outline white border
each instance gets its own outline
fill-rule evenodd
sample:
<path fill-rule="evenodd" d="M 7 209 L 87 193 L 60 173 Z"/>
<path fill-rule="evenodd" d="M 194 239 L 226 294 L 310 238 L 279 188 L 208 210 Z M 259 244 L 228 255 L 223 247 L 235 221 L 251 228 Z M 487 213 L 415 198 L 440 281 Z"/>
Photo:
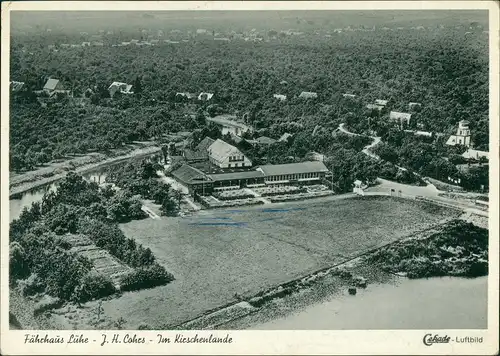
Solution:
<path fill-rule="evenodd" d="M 498 354 L 498 291 L 499 287 L 498 274 L 499 241 L 498 230 L 499 202 L 498 170 L 499 166 L 499 89 L 499 19 L 498 4 L 494 1 L 351 1 L 333 2 L 318 1 L 276 2 L 199 2 L 113 2 L 109 1 L 55 2 L 2 2 L 1 19 L 2 23 L 1 42 L 1 86 L 2 90 L 1 123 L 1 212 L 2 239 L 1 260 L 1 353 L 11 355 L 48 354 L 101 354 L 105 355 L 116 354 L 132 355 L 141 354 L 337 354 L 453 354 L 459 355 Z M 374 331 L 228 331 L 233 339 L 232 344 L 175 344 L 157 345 L 117 344 L 101 347 L 97 343 L 92 345 L 66 344 L 52 345 L 24 344 L 25 331 L 8 331 L 8 213 L 8 168 L 9 47 L 10 12 L 21 10 L 39 11 L 90 10 L 139 11 L 166 10 L 364 10 L 413 10 L 437 10 L 480 9 L 489 10 L 490 68 L 490 235 L 490 275 L 488 281 L 488 330 L 444 330 L 432 332 L 457 336 L 483 336 L 485 342 L 481 344 L 437 344 L 427 347 L 422 342 L 423 335 L 430 330 Z M 128 333 L 155 340 L 158 333 L 173 339 L 178 332 L 129 331 Z M 41 330 L 39 335 L 64 336 L 66 340 L 73 331 L 47 332 Z M 85 336 L 92 340 L 101 340 L 102 331 L 84 331 Z M 108 336 L 118 332 L 122 337 L 127 331 L 105 331 Z M 195 335 L 195 331 L 183 332 L 184 335 Z M 211 332 L 203 331 L 199 335 L 208 336 Z M 226 335 L 225 331 L 217 331 L 217 335 Z"/>

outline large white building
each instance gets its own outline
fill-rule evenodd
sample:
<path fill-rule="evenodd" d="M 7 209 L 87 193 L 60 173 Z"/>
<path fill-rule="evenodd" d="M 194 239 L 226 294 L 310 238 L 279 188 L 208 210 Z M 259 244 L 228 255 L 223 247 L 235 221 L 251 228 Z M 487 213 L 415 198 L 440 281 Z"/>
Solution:
<path fill-rule="evenodd" d="M 252 166 L 252 162 L 237 148 L 219 139 L 218 139 L 210 145 L 207 150 L 208 152 L 209 161 L 213 164 L 221 168 L 247 168 Z"/>
<path fill-rule="evenodd" d="M 469 126 L 469 122 L 465 120 L 461 120 L 459 124 L 456 134 L 450 136 L 446 143 L 446 145 L 454 146 L 457 145 L 462 145 L 468 147 L 472 146 L 471 141 L 471 134 Z"/>

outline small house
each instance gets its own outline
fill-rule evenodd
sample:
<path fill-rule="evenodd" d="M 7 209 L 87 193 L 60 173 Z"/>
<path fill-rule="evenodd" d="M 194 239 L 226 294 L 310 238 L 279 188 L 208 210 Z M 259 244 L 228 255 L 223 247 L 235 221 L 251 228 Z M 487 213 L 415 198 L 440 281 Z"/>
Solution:
<path fill-rule="evenodd" d="M 11 81 L 10 84 L 10 88 L 12 92 L 17 92 L 21 91 L 24 87 L 25 82 Z"/>
<path fill-rule="evenodd" d="M 467 151 L 462 154 L 462 158 L 463 157 L 467 159 L 472 159 L 479 160 L 480 158 L 484 158 L 489 159 L 489 152 L 487 151 L 482 151 L 476 150 L 469 148 Z"/>
<path fill-rule="evenodd" d="M 389 116 L 390 120 L 396 122 L 402 129 L 404 124 L 406 124 L 408 126 L 410 123 L 411 118 L 411 114 L 407 113 L 392 111 L 391 111 Z"/>
<path fill-rule="evenodd" d="M 201 92 L 198 96 L 198 100 L 203 101 L 209 101 L 214 95 L 213 93 Z"/>
<path fill-rule="evenodd" d="M 57 79 L 49 78 L 43 88 L 44 91 L 50 94 L 54 92 L 63 90 L 63 87 L 61 82 Z"/>
<path fill-rule="evenodd" d="M 133 94 L 132 89 L 132 85 L 126 83 L 118 82 L 114 82 L 109 86 L 108 90 L 112 98 L 118 91 L 122 94 Z"/>
<path fill-rule="evenodd" d="M 376 99 L 375 102 L 376 105 L 382 106 L 386 106 L 388 104 L 388 100 L 386 100 Z"/>
<path fill-rule="evenodd" d="M 318 97 L 317 93 L 315 92 L 306 92 L 304 91 L 300 93 L 299 98 L 306 99 L 314 99 Z"/>
<path fill-rule="evenodd" d="M 287 98 L 287 96 L 285 95 L 279 94 L 275 94 L 274 93 L 273 98 L 277 99 L 281 101 L 285 101 Z"/>

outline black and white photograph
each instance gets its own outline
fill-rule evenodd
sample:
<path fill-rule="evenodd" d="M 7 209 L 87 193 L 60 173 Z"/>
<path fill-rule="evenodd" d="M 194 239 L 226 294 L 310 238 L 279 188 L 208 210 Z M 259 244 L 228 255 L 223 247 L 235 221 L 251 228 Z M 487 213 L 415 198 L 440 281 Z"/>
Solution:
<path fill-rule="evenodd" d="M 498 271 L 490 266 L 491 251 L 498 253 L 498 227 L 491 224 L 490 204 L 497 206 L 498 175 L 491 171 L 493 163 L 498 170 L 498 138 L 491 140 L 490 10 L 486 9 L 267 9 L 264 1 L 258 10 L 199 9 L 186 3 L 184 10 L 148 10 L 135 1 L 136 9 L 72 10 L 62 1 L 52 10 L 9 11 L 8 46 L 8 61 L 2 67 L 2 159 L 2 185 L 9 198 L 2 211 L 2 269 L 3 293 L 7 294 L 8 330 L 20 332 L 22 345 L 58 343 L 62 336 L 43 331 L 115 331 L 92 341 L 98 346 L 115 343 L 231 343 L 229 331 L 426 330 L 417 341 L 437 352 L 440 343 L 482 344 L 483 336 L 455 337 L 439 330 L 498 331 L 498 319 L 488 307 L 499 295 L 489 293 L 493 277 L 498 284 Z M 171 331 L 168 335 L 153 332 L 141 342 L 140 331 Z M 84 335 L 71 334 L 70 341 L 83 342 Z M 191 331 L 214 331 L 194 336 Z"/>

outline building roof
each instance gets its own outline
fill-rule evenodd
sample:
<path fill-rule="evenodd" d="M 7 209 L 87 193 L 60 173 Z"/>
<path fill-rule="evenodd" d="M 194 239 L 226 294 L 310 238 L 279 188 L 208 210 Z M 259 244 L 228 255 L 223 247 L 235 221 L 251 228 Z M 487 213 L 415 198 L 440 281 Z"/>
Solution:
<path fill-rule="evenodd" d="M 185 149 L 184 152 L 184 157 L 189 161 L 203 160 L 208 158 L 208 154 L 206 150 L 200 150 L 202 151 L 197 150 Z"/>
<path fill-rule="evenodd" d="M 341 95 L 343 95 L 343 97 L 348 98 L 354 98 L 357 96 L 354 94 L 345 93 Z"/>
<path fill-rule="evenodd" d="M 211 118 L 207 118 L 207 121 L 212 122 L 219 125 L 227 127 L 233 127 L 238 128 L 244 131 L 250 131 L 251 127 L 248 126 L 243 123 L 235 121 L 236 117 L 237 116 L 231 115 L 221 115 Z"/>
<path fill-rule="evenodd" d="M 307 162 L 293 163 L 289 164 L 271 165 L 264 165 L 257 168 L 267 176 L 290 174 L 310 173 L 323 172 L 328 172 L 328 170 L 324 163 L 319 161 L 305 161 Z"/>
<path fill-rule="evenodd" d="M 487 151 L 481 151 L 472 149 L 468 149 L 467 151 L 462 154 L 462 157 L 467 158 L 479 159 L 480 157 L 484 157 L 489 159 L 489 152 Z"/>
<path fill-rule="evenodd" d="M 201 92 L 198 97 L 198 100 L 207 100 L 207 101 L 211 99 L 214 95 L 213 93 Z"/>
<path fill-rule="evenodd" d="M 278 140 L 278 142 L 280 142 L 287 141 L 290 137 L 294 136 L 292 134 L 288 133 L 284 133 Z"/>
<path fill-rule="evenodd" d="M 385 107 L 381 105 L 372 104 L 368 104 L 365 106 L 369 109 L 374 109 L 381 110 Z"/>
<path fill-rule="evenodd" d="M 317 98 L 317 96 L 318 96 L 316 92 L 308 92 L 304 91 L 300 93 L 299 98 Z"/>
<path fill-rule="evenodd" d="M 209 179 L 204 173 L 197 169 L 189 165 L 185 164 L 176 170 L 171 173 L 175 178 L 184 183 L 189 184 L 200 182 L 200 183 L 204 181 L 208 183 Z"/>
<path fill-rule="evenodd" d="M 386 100 L 376 99 L 375 102 L 376 105 L 386 106 L 388 102 L 388 100 Z"/>
<path fill-rule="evenodd" d="M 55 79 L 49 78 L 46 83 L 43 89 L 46 90 L 55 90 L 56 86 L 59 84 L 59 80 Z"/>
<path fill-rule="evenodd" d="M 411 102 L 408 104 L 410 108 L 416 106 L 421 106 L 421 103 L 415 102 Z"/>
<path fill-rule="evenodd" d="M 219 161 L 223 161 L 226 157 L 236 155 L 243 155 L 240 150 L 233 146 L 219 139 L 218 139 L 210 145 L 208 149 L 209 154 L 215 159 Z"/>
<path fill-rule="evenodd" d="M 11 91 L 16 92 L 20 91 L 24 86 L 25 82 L 11 81 L 10 84 Z"/>
<path fill-rule="evenodd" d="M 272 144 L 276 142 L 276 140 L 265 136 L 262 136 L 256 139 L 257 143 L 262 144 L 268 144 L 268 145 Z"/>
<path fill-rule="evenodd" d="M 189 99 L 191 99 L 196 98 L 196 94 L 187 92 L 178 92 L 177 91 L 176 96 L 180 96 L 185 97 Z"/>
<path fill-rule="evenodd" d="M 208 176 L 214 181 L 224 181 L 231 180 L 246 179 L 264 177 L 264 173 L 260 171 L 259 171 L 251 170 L 253 171 L 249 171 L 233 172 L 230 173 L 212 174 Z"/>
<path fill-rule="evenodd" d="M 284 100 L 283 101 L 287 99 L 287 96 L 282 94 L 273 94 L 273 97 L 280 100 Z"/>
<path fill-rule="evenodd" d="M 216 141 L 209 137 L 205 137 L 196 147 L 196 150 L 200 151 L 204 151 L 206 152 L 210 145 Z"/>
<path fill-rule="evenodd" d="M 390 119 L 393 120 L 404 120 L 402 119 L 408 120 L 411 118 L 411 114 L 409 113 L 405 113 L 393 111 L 391 111 L 390 114 Z"/>
<path fill-rule="evenodd" d="M 119 89 L 121 93 L 131 93 L 132 85 L 126 83 L 118 82 L 114 82 L 109 86 L 108 90 L 110 90 L 115 87 Z"/>

